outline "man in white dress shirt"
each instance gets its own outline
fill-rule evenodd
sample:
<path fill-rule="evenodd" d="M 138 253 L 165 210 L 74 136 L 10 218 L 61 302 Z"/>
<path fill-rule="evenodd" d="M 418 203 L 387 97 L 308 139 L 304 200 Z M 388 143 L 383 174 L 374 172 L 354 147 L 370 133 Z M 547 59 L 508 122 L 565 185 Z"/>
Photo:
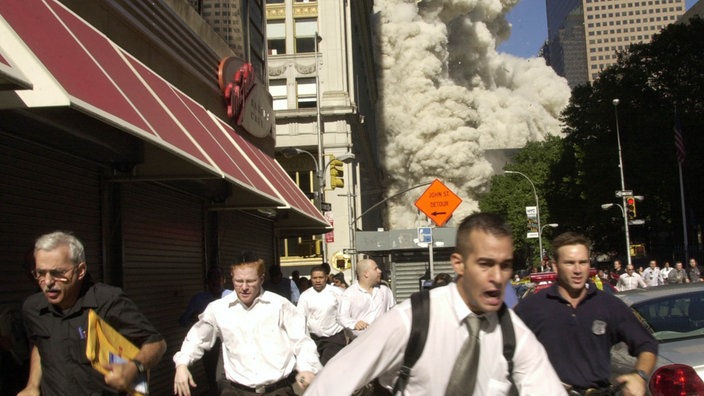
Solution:
<path fill-rule="evenodd" d="M 623 291 L 635 289 L 639 287 L 646 288 L 647 286 L 643 279 L 634 269 L 634 265 L 628 265 L 626 268 L 626 273 L 620 276 L 618 281 L 616 287 L 618 291 Z"/>
<path fill-rule="evenodd" d="M 231 265 L 231 273 L 235 292 L 209 304 L 197 322 L 189 331 L 179 352 L 174 355 L 176 370 L 174 381 L 174 394 L 181 396 L 190 396 L 190 388 L 196 385 L 187 367 L 203 356 L 204 351 L 211 349 L 219 337 L 222 341 L 222 349 L 225 378 L 220 384 L 220 396 L 272 395 L 293 395 L 294 379 L 304 389 L 321 368 L 314 341 L 306 334 L 305 319 L 291 302 L 277 294 L 261 289 L 264 278 L 264 261 L 248 253 L 243 255 L 242 262 Z"/>
<path fill-rule="evenodd" d="M 356 283 L 345 289 L 338 314 L 338 322 L 344 327 L 349 339 L 353 340 L 366 330 L 373 322 L 395 305 L 395 300 L 390 289 L 381 283 L 382 272 L 375 261 L 371 259 L 364 259 L 358 262 L 356 269 L 358 279 Z"/>
<path fill-rule="evenodd" d="M 463 220 L 458 229 L 455 250 L 450 259 L 457 277 L 457 282 L 430 290 L 430 314 L 427 338 L 424 351 L 413 367 L 405 391 L 404 396 L 432 396 L 445 394 L 455 362 L 463 345 L 470 335 L 464 323 L 466 316 L 475 315 L 484 318 L 479 334 L 480 351 L 475 388 L 466 390 L 466 395 L 487 396 L 511 394 L 511 378 L 519 395 L 566 395 L 565 391 L 550 362 L 543 347 L 520 319 L 509 310 L 515 334 L 515 346 L 513 375 L 509 378 L 508 364 L 503 354 L 503 337 L 497 313 L 503 302 L 503 294 L 512 273 L 513 259 L 513 246 L 511 230 L 501 217 L 490 214 L 481 213 L 472 215 Z M 377 376 L 380 383 L 389 389 L 393 386 L 403 360 L 411 329 L 411 305 L 408 299 L 374 322 L 368 330 L 329 361 L 307 390 L 306 396 L 347 395 Z"/>
<path fill-rule="evenodd" d="M 649 267 L 644 270 L 642 276 L 647 286 L 651 287 L 652 286 L 658 286 L 663 284 L 663 282 L 660 268 L 657 265 L 656 259 L 649 262 Z"/>
<path fill-rule="evenodd" d="M 346 338 L 342 327 L 337 321 L 336 316 L 344 290 L 327 284 L 327 277 L 324 270 L 321 266 L 315 266 L 311 271 L 311 279 L 312 287 L 302 293 L 298 302 L 297 308 L 306 318 L 308 332 L 317 345 L 320 360 L 323 365 L 346 345 Z"/>

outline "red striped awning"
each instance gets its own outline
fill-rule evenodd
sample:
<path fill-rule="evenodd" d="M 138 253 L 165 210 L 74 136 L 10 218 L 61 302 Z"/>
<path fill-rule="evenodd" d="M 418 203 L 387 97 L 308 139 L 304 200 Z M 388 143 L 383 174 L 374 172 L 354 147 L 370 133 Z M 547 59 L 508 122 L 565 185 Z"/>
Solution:
<path fill-rule="evenodd" d="M 195 165 L 216 177 L 223 178 L 236 186 L 257 196 L 262 207 L 274 207 L 297 214 L 292 218 L 300 224 L 288 223 L 293 228 L 329 227 L 329 223 L 295 184 L 276 161 L 241 136 L 230 126 L 115 44 L 111 40 L 57 1 L 49 0 L 2 0 L 0 4 L 0 29 L 12 31 L 18 38 L 18 44 L 4 38 L 0 44 L 0 85 L 10 69 L 21 77 L 22 65 L 15 67 L 5 56 L 12 58 L 13 46 L 25 46 L 65 95 L 68 106 L 149 142 Z"/>

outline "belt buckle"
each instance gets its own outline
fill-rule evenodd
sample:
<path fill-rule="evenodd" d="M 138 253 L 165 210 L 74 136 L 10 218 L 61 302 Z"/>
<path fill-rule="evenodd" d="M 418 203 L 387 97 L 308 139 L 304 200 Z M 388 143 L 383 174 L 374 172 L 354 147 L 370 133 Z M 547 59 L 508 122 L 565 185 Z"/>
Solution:
<path fill-rule="evenodd" d="M 259 394 L 263 394 L 266 393 L 266 387 L 265 385 L 255 386 L 255 393 Z"/>

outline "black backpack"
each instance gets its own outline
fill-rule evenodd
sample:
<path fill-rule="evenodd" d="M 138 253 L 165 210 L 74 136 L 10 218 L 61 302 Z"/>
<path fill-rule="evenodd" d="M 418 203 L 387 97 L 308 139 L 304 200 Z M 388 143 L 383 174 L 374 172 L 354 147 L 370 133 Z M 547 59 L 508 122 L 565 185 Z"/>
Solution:
<path fill-rule="evenodd" d="M 430 312 L 430 301 L 429 290 L 425 289 L 411 295 L 412 315 L 412 319 L 410 335 L 404 354 L 404 360 L 400 370 L 398 378 L 393 388 L 392 395 L 402 395 L 408 382 L 413 367 L 424 350 L 425 344 L 427 337 Z M 508 363 L 509 381 L 513 384 L 512 374 L 513 372 L 513 357 L 515 350 L 515 333 L 508 309 L 503 303 L 498 312 L 499 320 L 503 337 L 503 355 Z"/>

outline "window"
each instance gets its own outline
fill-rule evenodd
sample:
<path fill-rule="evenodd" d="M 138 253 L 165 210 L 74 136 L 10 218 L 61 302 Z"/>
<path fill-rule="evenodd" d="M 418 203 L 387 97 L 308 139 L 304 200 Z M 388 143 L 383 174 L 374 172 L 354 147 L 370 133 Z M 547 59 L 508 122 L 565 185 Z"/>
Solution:
<path fill-rule="evenodd" d="M 268 51 L 269 55 L 275 55 L 286 54 L 286 46 L 285 21 L 267 21 L 267 39 Z"/>
<path fill-rule="evenodd" d="M 316 85 L 315 78 L 299 78 L 296 80 L 297 88 L 297 102 L 298 108 L 315 108 L 317 104 L 316 91 Z"/>
<path fill-rule="evenodd" d="M 317 23 L 317 19 L 309 18 L 302 18 L 295 21 L 295 35 L 296 53 L 307 53 L 314 52 L 315 48 L 315 34 L 318 30 Z"/>
<path fill-rule="evenodd" d="M 272 96 L 273 100 L 273 110 L 284 110 L 288 109 L 287 92 L 287 85 L 285 79 L 277 79 L 269 81 L 269 91 Z"/>

